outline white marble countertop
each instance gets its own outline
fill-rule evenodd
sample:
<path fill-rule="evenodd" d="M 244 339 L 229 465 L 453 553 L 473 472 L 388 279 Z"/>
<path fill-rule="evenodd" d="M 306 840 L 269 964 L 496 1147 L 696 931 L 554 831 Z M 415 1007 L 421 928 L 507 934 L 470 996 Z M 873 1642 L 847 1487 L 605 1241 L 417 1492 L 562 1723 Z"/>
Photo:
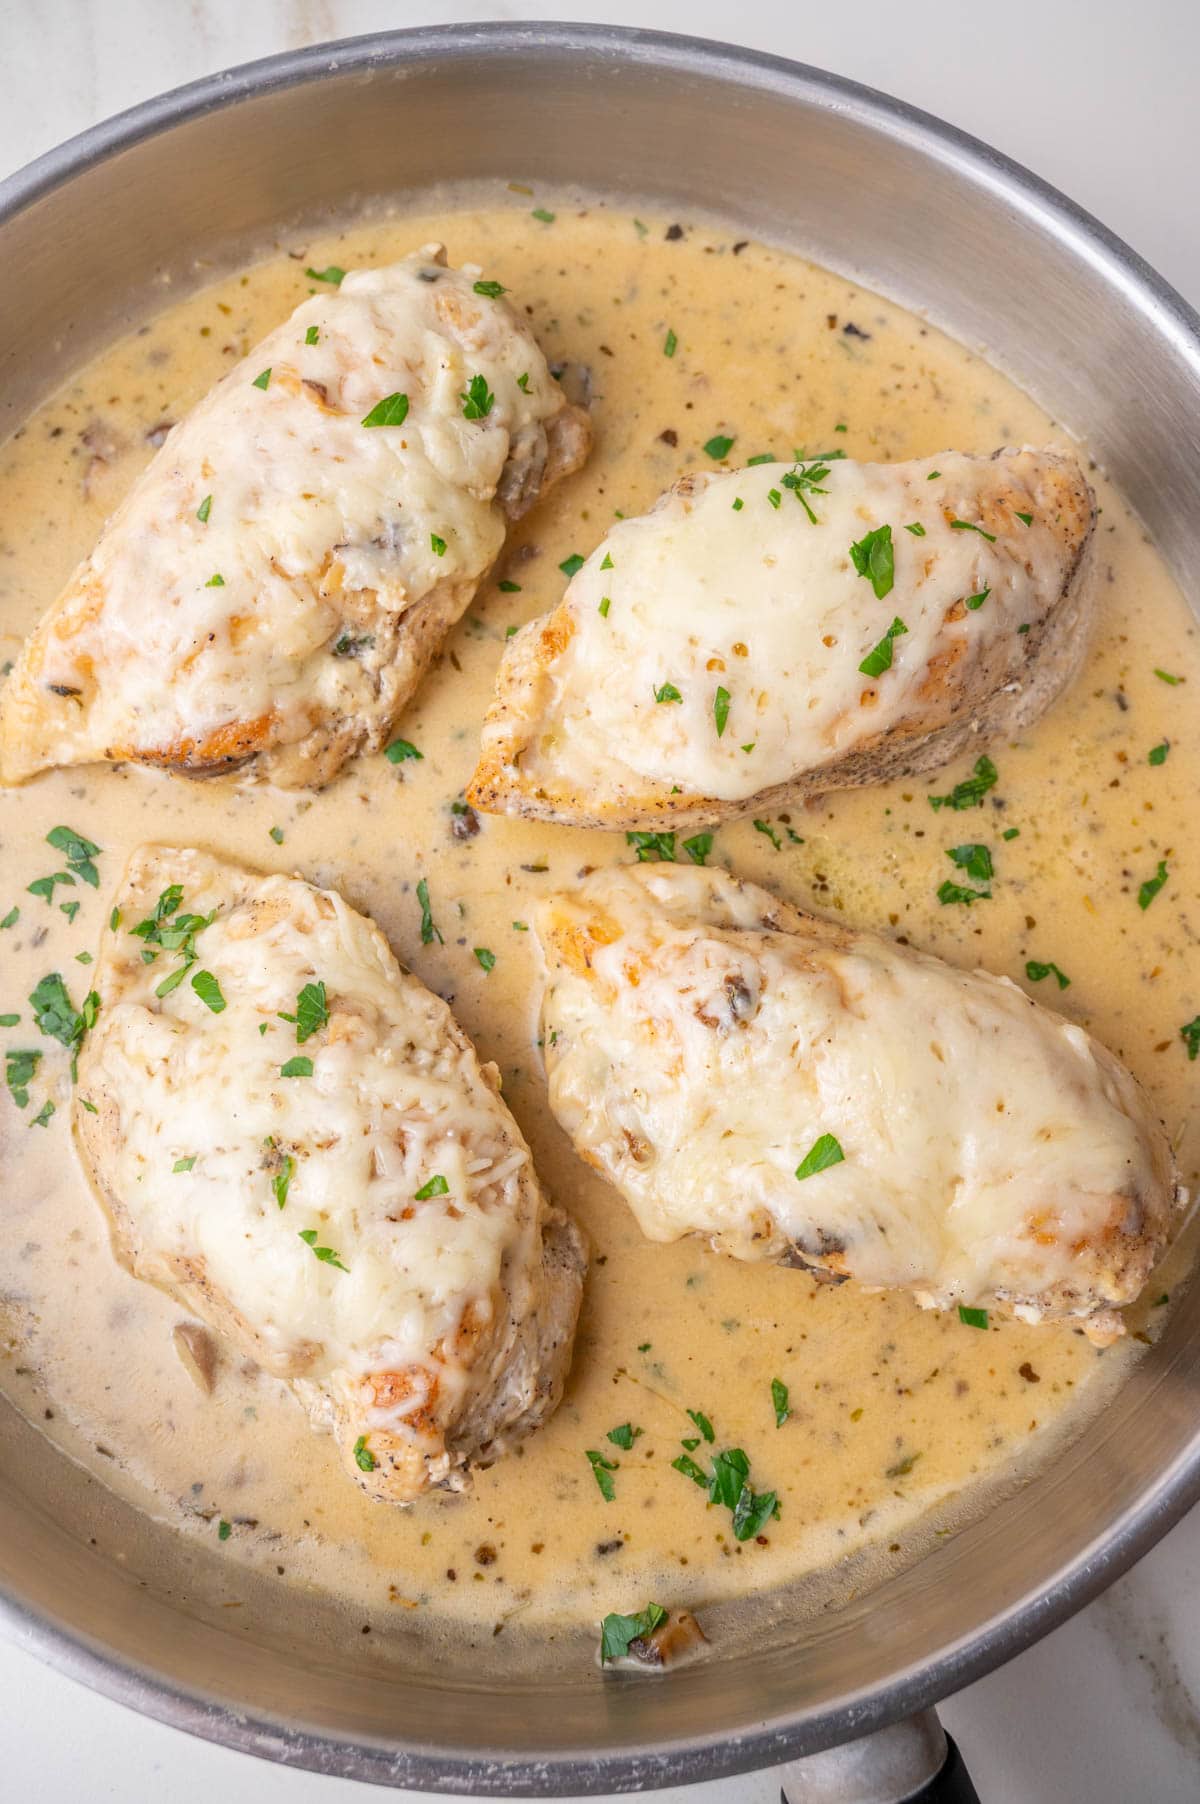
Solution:
<path fill-rule="evenodd" d="M 1006 150 L 1072 195 L 1133 244 L 1195 303 L 1200 303 L 1200 231 L 1195 223 L 1194 178 L 1200 163 L 1200 116 L 1192 91 L 1200 57 L 1200 5 L 1183 0 L 1013 0 L 1001 9 L 955 0 L 858 0 L 851 6 L 780 0 L 742 0 L 735 10 L 714 0 L 635 0 L 408 4 L 395 0 L 0 0 L 0 67 L 6 77 L 0 119 L 0 175 L 104 116 L 209 71 L 297 45 L 400 26 L 486 18 L 600 19 L 727 38 L 836 70 L 915 102 Z M 1198 1510 L 1098 1602 L 1016 1661 L 942 1705 L 943 1720 L 963 1748 L 984 1804 L 1125 1804 L 1142 1796 L 1161 1804 L 1194 1804 L 1200 1791 L 1200 1517 Z M 367 1804 L 368 1787 L 266 1766 L 137 1717 L 53 1674 L 16 1647 L 0 1644 L 0 1796 L 138 1804 Z M 764 1774 L 655 1796 L 698 1804 L 774 1804 L 778 1785 Z"/>

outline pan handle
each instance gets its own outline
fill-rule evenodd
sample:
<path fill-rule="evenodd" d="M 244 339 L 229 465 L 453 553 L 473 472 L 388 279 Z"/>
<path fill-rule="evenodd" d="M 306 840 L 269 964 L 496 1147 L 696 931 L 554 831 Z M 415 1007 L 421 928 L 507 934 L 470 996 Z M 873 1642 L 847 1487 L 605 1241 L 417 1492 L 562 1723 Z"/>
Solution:
<path fill-rule="evenodd" d="M 956 1745 L 946 1735 L 932 1708 L 860 1739 L 798 1761 L 781 1770 L 781 1804 L 979 1804 L 979 1798 Z"/>

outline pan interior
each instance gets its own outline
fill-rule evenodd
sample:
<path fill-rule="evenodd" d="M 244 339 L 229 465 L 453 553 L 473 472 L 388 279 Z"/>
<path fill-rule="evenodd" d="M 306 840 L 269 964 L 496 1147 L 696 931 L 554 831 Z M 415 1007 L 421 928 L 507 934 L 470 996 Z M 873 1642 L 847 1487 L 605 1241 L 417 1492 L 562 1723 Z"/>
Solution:
<path fill-rule="evenodd" d="M 158 309 L 168 288 L 201 281 L 287 231 L 380 203 L 426 208 L 497 178 L 581 185 L 629 205 L 714 215 L 854 276 L 928 315 L 1008 372 L 1099 452 L 1178 574 L 1185 576 L 1200 549 L 1200 464 L 1183 431 L 1199 400 L 1196 355 L 1169 306 L 1038 196 L 1021 195 L 1007 174 L 914 122 L 772 65 L 604 35 L 508 32 L 398 38 L 399 51 L 299 62 L 292 79 L 258 80 L 222 111 L 182 108 L 167 130 L 91 160 L 8 216 L 0 281 L 1 386 L 11 425 L 107 339 Z M 986 1515 L 877 1587 L 846 1571 L 828 1591 L 729 1616 L 723 1656 L 650 1683 L 599 1680 L 575 1648 L 515 1641 L 471 1647 L 405 1632 L 363 1636 L 361 1622 L 331 1602 L 242 1575 L 232 1610 L 225 1564 L 99 1487 L 10 1410 L 3 1417 L 0 1567 L 15 1617 L 59 1631 L 52 1655 L 128 1700 L 224 1740 L 359 1775 L 495 1790 L 503 1781 L 487 1757 L 517 1762 L 527 1788 L 611 1789 L 635 1775 L 698 1776 L 697 1749 L 707 1772 L 830 1741 L 950 1688 L 1017 1647 L 1140 1551 L 1189 1497 L 1196 1460 L 1196 1381 L 1188 1352 L 1200 1306 L 1193 1292 L 1084 1436 Z M 307 1734 L 343 1745 L 326 1753 Z"/>

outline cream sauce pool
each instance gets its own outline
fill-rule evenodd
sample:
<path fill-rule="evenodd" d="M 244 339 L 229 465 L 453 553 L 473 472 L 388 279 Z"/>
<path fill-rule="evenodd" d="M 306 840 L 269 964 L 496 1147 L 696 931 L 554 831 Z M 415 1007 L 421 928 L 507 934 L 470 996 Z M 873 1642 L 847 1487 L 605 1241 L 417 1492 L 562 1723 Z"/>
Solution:
<path fill-rule="evenodd" d="M 885 460 L 1053 439 L 1052 423 L 1003 377 L 909 313 L 796 259 L 698 223 L 634 218 L 599 205 L 502 193 L 488 209 L 360 222 L 342 233 L 280 245 L 259 265 L 173 304 L 68 382 L 0 451 L 0 652 L 9 660 L 150 455 L 161 432 L 314 287 L 304 270 L 385 262 L 435 237 L 503 283 L 531 318 L 549 358 L 590 368 L 597 439 L 590 465 L 523 521 L 400 726 L 421 761 L 361 760 L 320 795 L 288 793 L 236 778 L 197 785 L 133 767 L 53 773 L 0 798 L 0 1045 L 43 1052 L 24 1109 L 0 1097 L 0 1284 L 5 1326 L 0 1382 L 21 1407 L 113 1487 L 221 1549 L 235 1593 L 239 1561 L 342 1598 L 380 1627 L 411 1613 L 484 1625 L 581 1621 L 655 1600 L 697 1607 L 827 1569 L 863 1548 L 893 1561 L 909 1557 L 932 1521 L 953 1525 L 1019 1466 L 1054 1457 L 1160 1328 L 1183 1259 L 1152 1280 L 1123 1345 L 1100 1354 L 1073 1330 L 923 1314 L 907 1299 L 818 1286 L 804 1273 L 736 1265 L 690 1242 L 650 1247 L 615 1194 L 576 1160 L 547 1111 L 537 1041 L 533 900 L 588 866 L 634 856 L 622 837 L 481 818 L 460 811 L 505 631 L 558 601 L 567 560 L 594 547 L 615 515 L 643 509 L 684 470 L 708 466 L 706 440 L 733 437 L 732 461 L 800 448 Z M 213 1394 L 201 1392 L 173 1349 L 179 1307 L 118 1268 L 70 1144 L 68 1055 L 34 1028 L 27 997 L 40 977 L 58 970 L 79 1005 L 111 891 L 132 847 L 147 839 L 199 846 L 336 887 L 378 921 L 405 963 L 446 998 L 502 1079 L 550 1193 L 584 1225 L 595 1249 L 571 1380 L 559 1414 L 516 1455 L 477 1475 L 471 1493 L 399 1511 L 364 1501 L 283 1387 L 222 1347 Z M 1017 979 L 1112 1046 L 1147 1086 L 1178 1142 L 1185 1183 L 1197 1185 L 1200 1144 L 1190 1102 L 1200 1076 L 1179 1030 L 1200 1013 L 1200 843 L 1182 827 L 1200 784 L 1192 717 L 1200 663 L 1192 617 L 1139 524 L 1099 474 L 1101 625 L 1084 675 L 1020 743 L 989 746 L 1000 780 L 980 811 L 934 814 L 926 798 L 968 773 L 968 765 L 717 831 L 711 858 L 799 902 Z M 710 1417 L 720 1445 L 745 1449 L 757 1488 L 778 1491 L 781 1513 L 757 1541 L 734 1542 L 728 1516 L 670 1464 L 695 1432 L 688 1409 Z M 951 844 L 979 837 L 996 847 L 991 900 L 969 908 L 937 902 Z M 27 886 L 65 866 L 44 836 L 64 823 L 97 843 L 100 882 L 32 894 Z M 422 945 L 416 883 L 424 876 L 444 944 Z M 585 1455 L 590 1448 L 617 1462 L 607 1502 Z M 771 1380 L 788 1385 L 791 1416 L 777 1428 Z M 1138 894 L 1163 862 L 1169 875 L 1146 909 Z M 642 1431 L 626 1451 L 605 1437 L 626 1422 Z"/>

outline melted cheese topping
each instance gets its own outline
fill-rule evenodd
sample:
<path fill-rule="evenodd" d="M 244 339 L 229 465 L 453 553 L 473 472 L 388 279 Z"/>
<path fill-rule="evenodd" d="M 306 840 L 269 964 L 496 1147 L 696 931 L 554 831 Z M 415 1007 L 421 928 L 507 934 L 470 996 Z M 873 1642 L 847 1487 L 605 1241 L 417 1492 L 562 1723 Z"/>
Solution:
<path fill-rule="evenodd" d="M 443 1003 L 398 966 L 380 932 L 336 895 L 284 876 L 255 879 L 201 853 L 151 849 L 137 855 L 117 901 L 122 919 L 104 934 L 96 979 L 102 1007 L 80 1061 L 76 1126 L 89 1128 L 88 1104 L 109 1103 L 99 1178 L 127 1223 L 136 1269 L 167 1278 L 181 1262 L 200 1261 L 206 1280 L 251 1328 L 271 1369 L 317 1377 L 418 1363 L 456 1331 L 469 1304 L 490 1313 L 497 1302 L 502 1261 L 523 1249 L 535 1225 L 519 1180 L 529 1167 L 529 1150 Z M 141 954 L 155 944 L 132 933 L 169 883 L 184 888 L 178 911 L 213 917 L 196 935 L 197 963 L 165 997 L 156 992 L 182 958 L 166 950 L 147 964 Z M 301 1044 L 293 1017 L 303 986 L 324 984 L 329 1020 Z M 193 987 L 196 972 L 215 976 L 224 1006 L 214 1013 Z M 312 1231 L 339 1263 L 319 1258 L 301 1236 Z M 295 1058 L 311 1061 L 311 1074 L 282 1075 Z"/>
<path fill-rule="evenodd" d="M 527 627 L 508 649 L 500 672 L 500 702 L 484 725 L 482 770 L 498 760 L 515 795 L 545 796 L 564 819 L 591 819 L 599 798 L 631 809 L 626 825 L 646 825 L 637 808 L 651 798 L 678 812 L 700 798 L 737 803 L 811 770 L 834 766 L 858 748 L 900 727 L 919 734 L 1020 678 L 1046 617 L 1060 601 L 1091 527 L 1090 496 L 1072 455 L 1025 450 L 985 460 L 951 452 L 908 464 L 769 463 L 716 475 L 688 477 L 644 516 L 617 523 L 576 574 L 556 615 Z M 894 579 L 875 582 L 857 570 L 851 548 L 882 528 L 889 534 Z M 1082 630 L 1056 687 L 1083 654 Z M 882 645 L 883 668 L 862 667 Z M 807 475 L 812 487 L 788 487 Z"/>
<path fill-rule="evenodd" d="M 417 603 L 446 588 L 456 591 L 455 618 L 503 544 L 505 520 L 495 495 L 509 457 L 545 456 L 544 422 L 563 412 L 564 399 L 529 331 L 502 300 L 475 296 L 476 268 L 446 269 L 435 245 L 385 268 L 354 271 L 304 302 L 221 380 L 168 437 L 26 649 L 6 690 L 0 727 L 0 758 L 6 780 L 19 781 L 46 764 L 147 755 L 168 761 L 208 763 L 300 739 L 323 722 L 362 721 L 384 731 L 413 683 L 406 669 L 396 670 L 390 632 Z M 365 424 L 390 399 L 392 423 Z M 479 404 L 469 407 L 471 382 L 482 385 Z"/>
<path fill-rule="evenodd" d="M 1025 1320 L 1063 1313 L 1091 1317 L 1106 1304 L 1132 1302 L 1166 1242 L 1175 1196 L 1173 1163 L 1165 1136 L 1132 1077 L 1083 1030 L 1036 1003 L 1007 979 L 960 970 L 870 934 L 852 934 L 781 906 L 763 890 L 714 871 L 647 867 L 599 874 L 541 907 L 536 920 L 550 970 L 544 1011 L 551 1106 L 583 1156 L 617 1184 L 648 1236 L 660 1242 L 698 1231 L 740 1258 L 778 1257 L 792 1250 L 871 1285 L 909 1288 L 929 1307 L 1015 1298 Z M 842 1157 L 797 1182 L 797 1167 L 826 1135 L 835 1138 Z M 1123 1330 L 1107 1311 L 1096 1324 L 1109 1337 Z"/>

